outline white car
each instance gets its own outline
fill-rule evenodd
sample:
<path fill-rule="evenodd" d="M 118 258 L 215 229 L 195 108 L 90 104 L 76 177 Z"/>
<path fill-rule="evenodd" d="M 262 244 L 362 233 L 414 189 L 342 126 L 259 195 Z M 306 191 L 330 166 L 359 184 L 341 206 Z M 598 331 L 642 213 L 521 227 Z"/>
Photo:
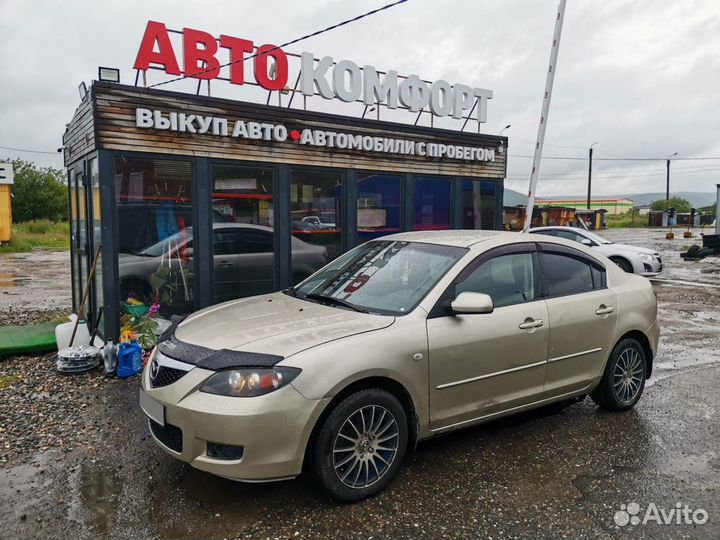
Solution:
<path fill-rule="evenodd" d="M 565 226 L 532 227 L 529 232 L 533 234 L 540 234 L 568 239 L 585 245 L 594 249 L 611 260 L 626 272 L 633 273 L 649 277 L 657 275 L 663 270 L 663 263 L 659 253 L 653 250 L 636 246 L 614 243 L 586 230 Z"/>

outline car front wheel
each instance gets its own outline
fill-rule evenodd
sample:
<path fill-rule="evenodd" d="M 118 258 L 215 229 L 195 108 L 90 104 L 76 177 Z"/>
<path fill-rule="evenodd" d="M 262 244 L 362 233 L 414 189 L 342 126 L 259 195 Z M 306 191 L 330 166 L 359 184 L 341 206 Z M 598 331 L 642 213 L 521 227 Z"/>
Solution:
<path fill-rule="evenodd" d="M 623 258 L 619 257 L 611 257 L 611 261 L 613 262 L 625 272 L 628 273 L 633 273 L 633 268 L 629 261 Z"/>
<path fill-rule="evenodd" d="M 647 362 L 643 348 L 635 339 L 627 338 L 619 342 L 613 350 L 608 361 L 603 377 L 599 385 L 591 394 L 593 401 L 603 409 L 615 412 L 628 410 L 634 406 L 640 398 L 644 388 L 647 370 Z"/>
<path fill-rule="evenodd" d="M 408 431 L 406 414 L 400 402 L 389 392 L 379 389 L 365 389 L 351 394 L 340 402 L 327 417 L 322 425 L 311 450 L 312 470 L 316 479 L 328 494 L 339 501 L 348 502 L 358 501 L 377 494 L 386 487 L 401 467 L 407 445 Z"/>

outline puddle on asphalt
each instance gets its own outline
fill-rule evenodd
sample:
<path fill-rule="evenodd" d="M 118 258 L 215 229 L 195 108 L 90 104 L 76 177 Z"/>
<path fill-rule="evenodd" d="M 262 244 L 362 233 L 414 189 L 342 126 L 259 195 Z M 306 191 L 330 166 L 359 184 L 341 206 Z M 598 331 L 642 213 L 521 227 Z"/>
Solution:
<path fill-rule="evenodd" d="M 119 477 L 115 474 L 104 470 L 95 463 L 83 463 L 75 468 L 68 476 L 69 491 L 68 510 L 68 519 L 76 522 L 83 526 L 94 537 L 100 537 L 107 536 L 113 528 L 116 517 L 121 509 L 119 505 L 119 497 L 122 491 L 122 484 Z"/>
<path fill-rule="evenodd" d="M 14 287 L 19 285 L 23 285 L 32 280 L 32 278 L 27 276 L 18 276 L 14 274 L 6 273 L 0 273 L 0 287 Z"/>

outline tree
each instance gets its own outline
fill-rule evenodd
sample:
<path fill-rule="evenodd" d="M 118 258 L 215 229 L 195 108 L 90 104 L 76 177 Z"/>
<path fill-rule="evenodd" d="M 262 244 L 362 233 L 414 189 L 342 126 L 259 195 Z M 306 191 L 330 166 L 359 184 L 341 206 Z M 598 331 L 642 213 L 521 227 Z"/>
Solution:
<path fill-rule="evenodd" d="M 13 222 L 20 222 L 41 219 L 48 219 L 54 221 L 66 221 L 68 217 L 68 189 L 65 183 L 65 175 L 62 170 L 46 167 L 40 167 L 31 162 L 17 159 L 15 160 L 4 160 L 4 162 L 11 162 L 14 169 L 15 179 L 12 189 L 13 197 L 12 202 Z"/>
<path fill-rule="evenodd" d="M 684 198 L 678 197 L 672 197 L 667 201 L 663 199 L 654 201 L 651 204 L 651 209 L 664 211 L 670 208 L 674 208 L 677 213 L 685 213 L 690 212 L 691 206 L 690 202 Z"/>

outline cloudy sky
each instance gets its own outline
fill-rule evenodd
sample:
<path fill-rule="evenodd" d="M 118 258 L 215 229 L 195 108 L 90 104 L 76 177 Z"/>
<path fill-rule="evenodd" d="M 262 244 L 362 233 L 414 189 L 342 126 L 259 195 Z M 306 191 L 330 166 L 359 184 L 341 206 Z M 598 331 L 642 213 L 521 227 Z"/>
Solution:
<path fill-rule="evenodd" d="M 678 158 L 715 157 L 711 160 L 677 160 L 672 163 L 672 190 L 713 191 L 720 178 L 720 4 L 717 0 L 672 2 L 668 0 L 568 0 L 544 156 L 586 158 L 588 146 L 595 141 L 594 195 L 665 191 L 665 161 L 634 161 L 609 158 L 665 157 L 678 151 Z M 0 0 L 0 146 L 50 151 L 60 146 L 62 132 L 79 102 L 78 83 L 96 78 L 98 65 L 120 67 L 124 83 L 133 83 L 132 67 L 147 20 L 158 20 L 175 29 L 197 28 L 218 36 L 222 33 L 276 45 L 382 5 L 385 1 L 291 0 L 119 1 L 52 1 Z M 494 90 L 483 132 L 496 133 L 509 123 L 510 153 L 507 187 L 526 192 L 533 149 L 557 4 L 556 0 L 411 0 L 390 10 L 291 47 L 290 52 L 312 51 L 317 56 L 327 55 L 430 79 L 441 79 Z M 586 190 L 586 160 L 544 159 L 538 194 L 580 194 Z M 19 157 L 58 167 L 63 164 L 59 155 L 0 150 L 0 158 Z M 243 88 L 218 88 L 218 81 L 212 93 L 240 99 L 256 99 Z M 152 83 L 165 76 L 152 71 Z"/>

